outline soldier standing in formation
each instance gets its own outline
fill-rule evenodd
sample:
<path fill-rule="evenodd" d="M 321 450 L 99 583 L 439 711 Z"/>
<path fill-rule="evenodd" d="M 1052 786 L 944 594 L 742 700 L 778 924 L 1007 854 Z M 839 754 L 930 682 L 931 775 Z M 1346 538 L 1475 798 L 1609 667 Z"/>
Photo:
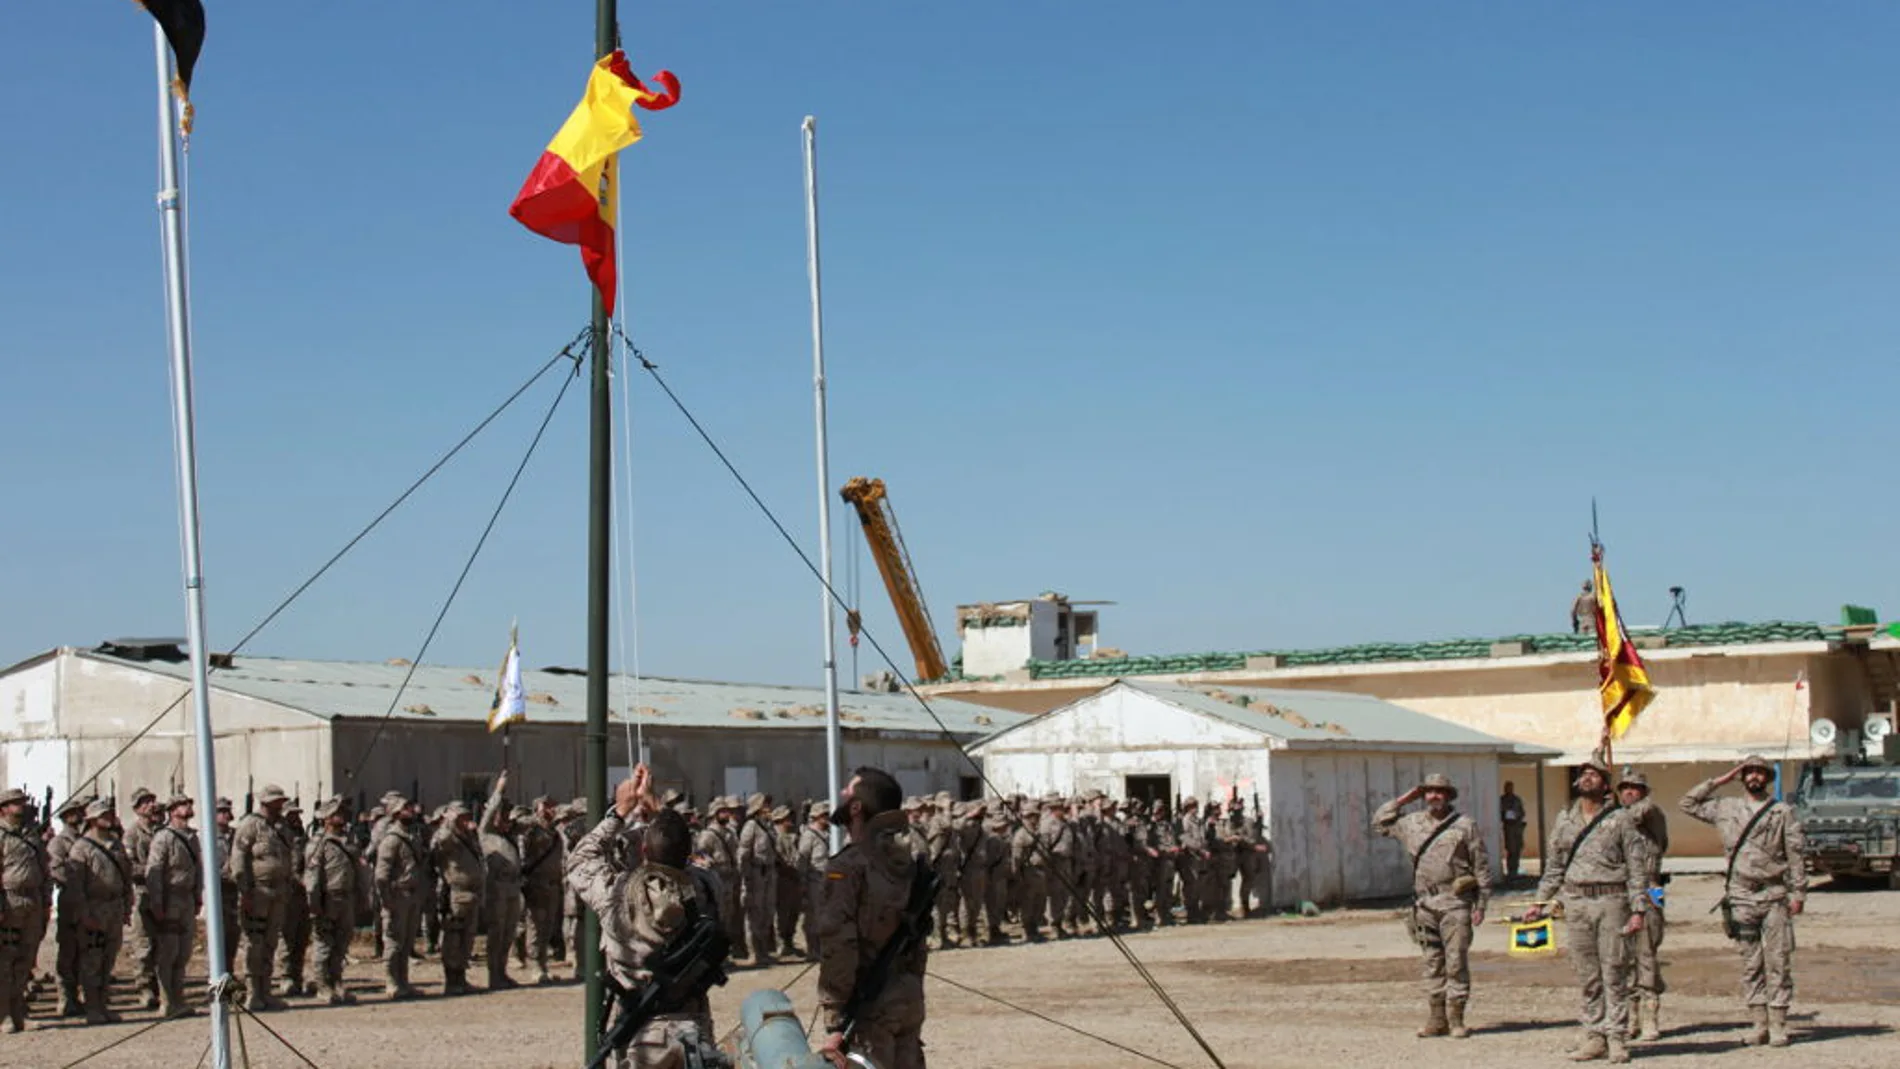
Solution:
<path fill-rule="evenodd" d="M 795 940 L 798 920 L 803 908 L 804 888 L 798 860 L 799 831 L 789 806 L 781 804 L 773 808 L 769 815 L 773 830 L 776 861 L 774 900 L 776 913 L 774 921 L 779 956 L 796 959 L 799 953 Z"/>
<path fill-rule="evenodd" d="M 504 794 L 507 776 L 505 770 L 498 778 L 482 813 L 480 842 L 483 864 L 483 917 L 486 925 L 485 952 L 489 990 L 499 990 L 519 986 L 507 973 L 508 959 L 520 925 L 522 909 L 522 860 L 513 833 L 514 811 L 507 805 Z"/>
<path fill-rule="evenodd" d="M 797 861 L 803 887 L 803 919 L 805 956 L 807 961 L 818 961 L 821 947 L 817 919 L 823 888 L 825 868 L 831 854 L 830 804 L 820 800 L 811 806 L 806 824 L 799 831 Z"/>
<path fill-rule="evenodd" d="M 1418 1036 L 1468 1037 L 1465 1013 L 1470 994 L 1469 953 L 1474 927 L 1483 923 L 1491 888 L 1491 874 L 1483 839 L 1474 822 L 1451 807 L 1459 792 L 1445 775 L 1433 772 L 1406 794 L 1381 805 L 1374 815 L 1373 830 L 1399 842 L 1411 859 L 1414 872 L 1414 902 L 1407 923 L 1424 956 L 1423 977 L 1429 1015 Z M 1403 808 L 1423 797 L 1426 809 L 1401 816 Z"/>
<path fill-rule="evenodd" d="M 577 967 L 580 960 L 580 943 L 583 919 L 583 907 L 573 888 L 564 878 L 562 888 L 562 935 L 565 958 Z M 560 827 L 563 844 L 563 872 L 577 844 L 588 829 L 587 820 L 588 806 L 585 798 L 576 798 L 566 807 Z"/>
<path fill-rule="evenodd" d="M 194 813 L 194 800 L 183 794 L 174 796 L 166 802 L 167 823 L 152 837 L 143 878 L 155 931 L 154 968 L 160 991 L 160 1013 L 166 1018 L 190 1015 L 183 993 L 186 966 L 192 952 L 195 924 L 203 899 L 203 873 L 197 832 L 190 826 Z"/>
<path fill-rule="evenodd" d="M 159 1004 L 159 991 L 154 969 L 155 923 L 150 911 L 147 895 L 141 880 L 133 889 L 134 925 L 131 930 L 132 955 L 137 968 L 138 985 L 143 994 L 143 1009 L 156 1009 Z M 140 786 L 132 794 L 133 821 L 124 830 L 122 844 L 135 874 L 142 875 L 146 870 L 152 840 L 162 821 L 157 798 L 152 790 Z"/>
<path fill-rule="evenodd" d="M 717 879 L 715 885 L 719 898 L 722 927 L 731 942 L 735 959 L 748 956 L 744 928 L 744 915 L 740 908 L 738 834 L 730 825 L 738 808 L 737 798 L 721 795 L 711 802 L 712 818 L 698 835 L 694 850 Z"/>
<path fill-rule="evenodd" d="M 1210 856 L 1204 916 L 1211 921 L 1223 923 L 1231 919 L 1231 896 L 1238 865 L 1236 836 L 1223 816 L 1222 806 L 1217 802 L 1210 802 L 1208 808 L 1207 830 L 1206 837 Z"/>
<path fill-rule="evenodd" d="M 946 794 L 926 800 L 924 814 L 918 829 L 923 837 L 923 856 L 940 881 L 933 910 L 936 919 L 934 926 L 940 948 L 952 945 L 955 939 L 960 884 L 963 859 L 949 799 Z"/>
<path fill-rule="evenodd" d="M 1752 1021 L 1747 1043 L 1786 1046 L 1791 1040 L 1786 1024 L 1793 994 L 1794 918 L 1802 913 L 1806 897 L 1805 832 L 1791 805 L 1772 799 L 1773 768 L 1764 757 L 1749 754 L 1740 765 L 1721 776 L 1700 783 L 1681 798 L 1681 808 L 1690 816 L 1716 827 L 1730 858 L 1723 893 L 1730 938 L 1737 942 L 1742 958 L 1742 993 Z M 1740 777 L 1746 797 L 1715 797 L 1715 791 Z"/>
<path fill-rule="evenodd" d="M 24 1031 L 28 1007 L 28 988 L 52 897 L 52 882 L 42 844 L 28 830 L 26 823 L 27 795 L 18 788 L 0 789 L 0 1027 L 10 1034 Z"/>
<path fill-rule="evenodd" d="M 382 912 L 387 952 L 385 956 L 385 993 L 393 1000 L 417 998 L 420 993 L 409 983 L 409 965 L 427 892 L 422 847 L 418 844 L 414 825 L 419 812 L 415 803 L 397 796 L 388 803 L 393 818 L 384 832 L 374 855 L 374 884 Z"/>
<path fill-rule="evenodd" d="M 748 928 L 748 938 L 755 964 L 770 964 L 773 960 L 773 931 L 777 869 L 776 839 L 774 830 L 767 820 L 767 799 L 763 794 L 753 793 L 748 800 L 743 824 L 738 837 L 738 857 L 740 869 L 742 907 Z"/>
<path fill-rule="evenodd" d="M 290 844 L 291 876 L 287 884 L 285 914 L 280 943 L 280 953 L 277 972 L 284 978 L 283 996 L 296 997 L 312 994 L 314 989 L 305 983 L 305 968 L 312 927 L 305 877 L 309 835 L 303 820 L 303 811 L 299 800 L 293 799 L 284 806 L 280 825 Z"/>
<path fill-rule="evenodd" d="M 1650 901 L 1642 932 L 1632 937 L 1630 992 L 1632 1038 L 1652 1041 L 1660 1038 L 1660 1000 L 1665 988 L 1658 954 L 1665 934 L 1665 915 L 1661 865 L 1669 845 L 1667 818 L 1652 800 L 1646 775 L 1639 771 L 1627 770 L 1617 784 L 1619 802 L 1646 841 L 1645 880 Z"/>
<path fill-rule="evenodd" d="M 462 802 L 451 802 L 442 808 L 442 822 L 431 843 L 430 856 L 443 885 L 443 902 L 440 915 L 440 954 L 445 976 L 444 995 L 459 995 L 472 993 L 467 981 L 467 971 L 483 902 L 484 860 L 474 819 Z"/>
<path fill-rule="evenodd" d="M 534 970 L 533 979 L 538 985 L 552 981 L 548 969 L 551 947 L 559 932 L 565 851 L 565 845 L 559 824 L 559 809 L 550 797 L 544 795 L 533 799 L 533 817 L 522 822 L 519 833 L 520 855 L 522 859 L 522 890 L 527 956 Z"/>
<path fill-rule="evenodd" d="M 857 769 L 839 800 L 839 813 L 848 831 L 850 843 L 828 862 L 819 922 L 822 950 L 819 967 L 818 998 L 827 1036 L 822 1048 L 838 1061 L 845 1052 L 843 1011 L 873 961 L 896 931 L 909 897 L 915 866 L 921 863 L 905 842 L 902 790 L 886 771 L 866 767 Z M 921 1033 L 926 1014 L 923 984 L 928 949 L 921 939 L 902 960 L 895 963 L 888 980 L 860 1010 L 852 1043 L 880 1069 L 925 1069 Z"/>
<path fill-rule="evenodd" d="M 1048 921 L 1057 939 L 1071 938 L 1073 932 L 1069 927 L 1070 895 L 1074 882 L 1075 840 L 1071 822 L 1066 819 L 1066 802 L 1061 796 L 1051 793 L 1042 798 L 1042 816 L 1036 833 L 1048 855 L 1041 894 L 1046 904 Z"/>
<path fill-rule="evenodd" d="M 1209 853 L 1206 840 L 1206 824 L 1201 818 L 1197 799 L 1190 795 L 1181 802 L 1179 839 L 1176 867 L 1179 876 L 1181 896 L 1188 924 L 1204 922 L 1206 897 L 1205 884 Z"/>
<path fill-rule="evenodd" d="M 982 825 L 986 806 L 980 800 L 960 804 L 953 827 L 960 864 L 957 882 L 955 886 L 957 907 L 955 915 L 959 944 L 968 948 L 983 945 L 979 924 L 986 898 L 990 858 L 985 847 L 986 834 Z"/>
<path fill-rule="evenodd" d="M 216 828 L 215 837 L 220 847 L 215 867 L 221 875 L 221 912 L 226 934 L 224 971 L 234 973 L 240 933 L 240 896 L 232 877 L 229 865 L 234 839 L 234 807 L 230 798 L 218 797 L 215 803 L 214 821 Z"/>
<path fill-rule="evenodd" d="M 58 889 L 55 917 L 56 965 L 55 969 L 60 991 L 59 1014 L 63 1019 L 83 1015 L 78 988 L 78 961 L 79 943 L 76 898 L 66 893 L 68 863 L 73 847 L 84 833 L 82 822 L 90 798 L 74 798 L 65 802 L 58 810 L 59 830 L 48 846 L 49 873 Z"/>
<path fill-rule="evenodd" d="M 121 948 L 124 930 L 131 921 L 134 889 L 138 881 L 119 840 L 119 823 L 114 804 L 109 798 L 90 802 L 85 812 L 86 833 L 75 844 L 67 864 L 67 883 L 63 892 L 74 897 L 79 940 L 77 974 L 88 1024 L 116 1023 L 120 1018 L 108 1009 L 107 987 Z"/>
<path fill-rule="evenodd" d="M 311 905 L 316 948 L 314 964 L 317 975 L 317 996 L 332 1005 L 351 1005 L 357 1000 L 344 988 L 344 970 L 349 942 L 356 926 L 359 898 L 367 899 L 367 888 L 359 886 L 360 862 L 350 832 L 350 814 L 342 798 L 333 796 L 318 807 L 317 815 L 323 822 L 322 833 L 311 842 L 306 862 L 305 881 Z"/>
<path fill-rule="evenodd" d="M 1578 799 L 1558 817 L 1552 829 L 1537 898 L 1546 902 L 1561 894 L 1567 931 L 1567 947 L 1580 983 L 1582 1041 L 1569 1056 L 1572 1061 L 1608 1060 L 1618 1063 L 1628 1062 L 1629 1007 L 1627 985 L 1631 936 L 1640 936 L 1649 904 L 1647 844 L 1628 813 L 1616 805 L 1608 790 L 1612 775 L 1606 765 L 1594 758 L 1583 764 L 1575 782 Z M 1539 920 L 1545 911 L 1535 904 L 1524 915 L 1527 921 Z"/>
<path fill-rule="evenodd" d="M 1010 839 L 1010 862 L 1015 911 L 1019 917 L 1025 940 L 1040 943 L 1045 937 L 1042 930 L 1047 894 L 1047 852 L 1039 847 L 1042 818 L 1040 806 L 1034 801 L 1024 802 L 1019 821 Z"/>
<path fill-rule="evenodd" d="M 242 918 L 245 943 L 245 978 L 248 988 L 247 1008 L 253 1012 L 283 1009 L 285 1004 L 272 992 L 272 972 L 289 905 L 290 883 L 295 876 L 294 845 L 281 817 L 288 797 L 277 785 L 266 785 L 257 795 L 258 810 L 247 814 L 234 827 L 225 875 L 238 891 L 238 912 Z"/>
<path fill-rule="evenodd" d="M 1239 822 L 1239 897 L 1243 917 L 1250 917 L 1259 911 L 1272 911 L 1272 849 L 1256 796 L 1254 811 L 1243 814 L 1237 810 L 1236 817 Z"/>

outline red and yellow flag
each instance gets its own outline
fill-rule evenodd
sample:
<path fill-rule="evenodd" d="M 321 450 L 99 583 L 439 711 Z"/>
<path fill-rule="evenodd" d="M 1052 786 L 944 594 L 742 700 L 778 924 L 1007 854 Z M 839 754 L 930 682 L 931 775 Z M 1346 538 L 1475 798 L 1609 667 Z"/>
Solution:
<path fill-rule="evenodd" d="M 663 88 L 659 93 L 646 87 L 632 71 L 623 52 L 616 51 L 595 63 L 583 98 L 545 150 L 511 205 L 510 214 L 532 231 L 559 242 L 578 245 L 587 275 L 597 288 L 608 313 L 612 314 L 616 284 L 614 234 L 617 223 L 616 153 L 640 140 L 642 132 L 632 108 L 658 111 L 676 105 L 681 87 L 670 71 L 660 71 L 654 78 Z"/>
<path fill-rule="evenodd" d="M 1603 560 L 1602 546 L 1593 546 L 1592 555 L 1596 601 L 1596 628 L 1599 657 L 1600 694 L 1607 738 L 1620 740 L 1655 696 L 1646 668 L 1624 625 Z"/>

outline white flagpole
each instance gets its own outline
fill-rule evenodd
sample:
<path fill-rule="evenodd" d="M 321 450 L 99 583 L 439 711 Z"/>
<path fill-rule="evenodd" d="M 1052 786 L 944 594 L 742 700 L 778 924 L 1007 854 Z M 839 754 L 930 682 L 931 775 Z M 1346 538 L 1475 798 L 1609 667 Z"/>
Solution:
<path fill-rule="evenodd" d="M 228 933 L 224 931 L 219 852 L 215 821 L 217 790 L 208 686 L 208 665 L 200 543 L 192 386 L 188 277 L 185 260 L 184 209 L 179 160 L 179 118 L 172 90 L 173 56 L 161 28 L 155 25 L 161 182 L 157 198 L 163 236 L 178 490 L 198 787 L 199 830 L 209 981 L 211 1034 L 210 1062 L 214 1069 L 230 1069 L 227 992 L 231 978 L 225 966 Z"/>
<path fill-rule="evenodd" d="M 835 642 L 836 618 L 832 588 L 831 489 L 828 460 L 826 394 L 822 325 L 815 131 L 816 119 L 807 115 L 802 124 L 804 154 L 811 323 L 813 353 L 820 552 L 824 633 L 824 681 L 826 700 L 826 744 L 828 800 L 836 807 L 842 786 L 842 746 Z M 831 846 L 834 852 L 843 848 L 843 824 L 834 818 L 831 828 Z"/>

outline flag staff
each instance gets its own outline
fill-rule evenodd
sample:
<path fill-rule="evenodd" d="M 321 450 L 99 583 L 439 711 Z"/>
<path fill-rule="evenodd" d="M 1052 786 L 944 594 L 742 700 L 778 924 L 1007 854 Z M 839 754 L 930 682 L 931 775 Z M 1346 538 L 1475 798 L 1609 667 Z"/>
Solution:
<path fill-rule="evenodd" d="M 587 705 L 584 753 L 584 791 L 592 818 L 603 819 L 607 811 L 608 671 L 610 587 L 612 460 L 609 315 L 600 289 L 590 283 L 592 307 L 591 336 L 590 445 L 588 543 Z M 604 1013 L 603 961 L 600 945 L 600 919 L 589 909 L 584 916 L 579 959 L 585 986 L 584 1051 L 590 1062 L 598 1052 Z M 596 60 L 613 52 L 618 44 L 617 0 L 596 0 Z M 612 189 L 611 175 L 619 160 L 609 155 L 603 175 L 603 189 Z"/>
<path fill-rule="evenodd" d="M 836 623 L 832 581 L 831 494 L 828 458 L 826 388 L 822 324 L 821 276 L 820 272 L 815 117 L 806 115 L 802 123 L 813 363 L 819 522 L 825 702 L 826 706 L 826 757 L 828 798 L 834 806 L 841 793 L 842 753 L 835 633 Z M 830 848 L 835 852 L 843 847 L 843 821 L 832 822 Z"/>
<path fill-rule="evenodd" d="M 173 54 L 162 25 L 155 25 L 161 179 L 157 199 L 162 231 L 182 557 L 197 773 L 201 877 L 204 898 L 211 1029 L 209 1058 L 213 1069 L 230 1069 L 227 990 L 231 977 L 226 967 L 226 940 L 215 820 L 217 789 L 208 689 L 208 668 L 198 503 L 187 265 L 185 261 L 184 193 L 180 177 L 180 119 L 173 91 Z"/>

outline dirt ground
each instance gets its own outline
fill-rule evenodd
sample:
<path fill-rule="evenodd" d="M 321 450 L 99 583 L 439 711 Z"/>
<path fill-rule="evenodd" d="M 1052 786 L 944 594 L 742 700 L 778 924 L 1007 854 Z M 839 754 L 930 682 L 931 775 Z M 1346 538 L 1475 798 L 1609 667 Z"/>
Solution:
<path fill-rule="evenodd" d="M 1523 959 L 1505 954 L 1506 929 L 1494 919 L 1480 930 L 1474 962 L 1473 1038 L 1465 1041 L 1414 1038 L 1421 1011 L 1413 952 L 1392 909 L 1351 909 L 1311 919 L 1284 917 L 1138 935 L 1125 941 L 1231 1069 L 1339 1069 L 1343 1063 L 1430 1069 L 1506 1064 L 1556 1066 L 1575 1037 L 1576 987 L 1565 955 Z M 1636 1061 L 1661 1065 L 1708 1064 L 1706 1054 L 1749 1069 L 1825 1065 L 1833 1069 L 1891 1069 L 1900 1058 L 1900 892 L 1818 889 L 1798 925 L 1796 1044 L 1787 1050 L 1747 1049 L 1741 1045 L 1736 956 L 1710 913 L 1717 880 L 1686 876 L 1672 885 L 1662 1040 L 1634 1047 Z M 1089 1069 L 1156 1064 L 970 993 L 950 981 L 1108 1038 L 1182 1069 L 1213 1065 L 1106 939 L 932 954 L 926 1038 L 932 1069 Z M 580 1066 L 581 988 L 573 983 L 455 999 L 392 1004 L 381 1002 L 379 965 L 367 961 L 351 966 L 350 979 L 363 1004 L 335 1009 L 293 999 L 293 1009 L 262 1017 L 321 1069 L 389 1066 L 407 1069 L 535 1069 Z M 35 1031 L 0 1038 L 0 1066 L 62 1067 L 116 1040 L 126 1041 L 85 1063 L 99 1069 L 192 1067 L 209 1036 L 204 1017 L 166 1023 L 127 1040 L 156 1015 L 131 1010 L 131 991 L 121 987 L 116 1004 L 127 1023 L 93 1029 L 47 1018 L 49 1001 L 36 1003 Z M 802 1012 L 811 1009 L 813 977 L 796 966 L 740 971 L 714 997 L 715 1020 L 729 1029 L 745 993 L 784 984 Z M 289 1068 L 303 1064 L 247 1019 L 242 1030 L 249 1066 Z M 416 967 L 425 993 L 440 993 L 440 970 L 429 961 Z M 1520 910 L 1528 897 L 1521 891 L 1496 902 L 1493 916 Z"/>

